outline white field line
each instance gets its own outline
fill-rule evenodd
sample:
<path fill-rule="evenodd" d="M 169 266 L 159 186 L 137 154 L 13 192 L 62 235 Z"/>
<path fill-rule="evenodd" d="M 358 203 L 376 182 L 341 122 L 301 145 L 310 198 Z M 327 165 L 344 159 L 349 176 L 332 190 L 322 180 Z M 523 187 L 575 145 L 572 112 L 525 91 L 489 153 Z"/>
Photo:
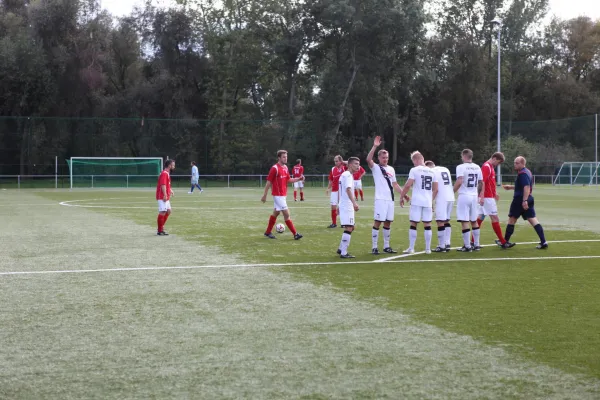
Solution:
<path fill-rule="evenodd" d="M 425 251 L 416 252 L 411 254 L 401 254 L 401 255 L 378 259 L 372 262 L 378 263 L 387 262 L 402 258 L 404 258 L 412 256 L 425 254 Z M 600 242 L 600 239 L 592 239 L 588 240 L 572 240 L 550 241 L 546 242 L 550 244 L 555 243 L 575 243 L 596 242 Z M 518 245 L 539 244 L 539 242 L 520 242 L 516 244 Z M 485 244 L 480 247 L 498 247 L 498 244 Z M 453 248 L 452 251 L 456 251 L 456 248 Z"/>
<path fill-rule="evenodd" d="M 92 273 L 113 272 L 144 271 L 173 270 L 217 269 L 235 269 L 269 267 L 291 267 L 314 266 L 325 266 L 355 264 L 370 264 L 374 261 L 353 261 L 341 262 L 337 262 L 315 262 L 293 263 L 269 263 L 247 264 L 213 265 L 179 266 L 117 268 L 70 270 L 32 271 L 16 271 L 0 272 L 0 276 L 29 275 L 60 274 Z M 590 256 L 557 256 L 535 257 L 514 257 L 480 258 L 448 259 L 395 260 L 385 263 L 387 264 L 394 263 L 398 264 L 413 263 L 437 263 L 460 262 L 513 261 L 535 261 L 558 260 L 591 259 L 600 259 L 600 255 L 594 255 Z"/>

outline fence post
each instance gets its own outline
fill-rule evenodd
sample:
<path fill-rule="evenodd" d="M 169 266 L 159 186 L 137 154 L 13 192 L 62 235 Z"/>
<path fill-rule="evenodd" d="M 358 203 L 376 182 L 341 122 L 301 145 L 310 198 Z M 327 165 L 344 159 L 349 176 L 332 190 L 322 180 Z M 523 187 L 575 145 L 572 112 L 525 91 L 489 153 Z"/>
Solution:
<path fill-rule="evenodd" d="M 58 187 L 58 158 L 59 157 L 55 156 L 55 189 L 59 188 Z"/>
<path fill-rule="evenodd" d="M 230 175 L 227 175 L 227 187 L 230 188 Z"/>
<path fill-rule="evenodd" d="M 20 175 L 18 175 L 18 188 L 20 191 Z"/>
<path fill-rule="evenodd" d="M 262 188 L 262 175 L 259 175 L 259 187 Z"/>
<path fill-rule="evenodd" d="M 598 185 L 598 134 L 598 114 L 595 114 L 595 176 L 596 176 L 595 180 L 595 184 Z"/>
<path fill-rule="evenodd" d="M 128 181 L 128 177 L 130 176 L 126 175 L 126 188 L 129 188 Z"/>
<path fill-rule="evenodd" d="M 95 176 L 91 175 L 91 188 L 95 187 L 94 186 L 94 177 Z"/>

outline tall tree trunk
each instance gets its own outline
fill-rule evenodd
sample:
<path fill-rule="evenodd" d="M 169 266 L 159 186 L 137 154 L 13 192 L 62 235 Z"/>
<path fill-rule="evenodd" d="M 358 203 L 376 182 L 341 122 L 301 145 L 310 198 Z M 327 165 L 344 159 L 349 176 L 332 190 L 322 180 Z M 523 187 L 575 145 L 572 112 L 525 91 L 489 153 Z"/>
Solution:
<path fill-rule="evenodd" d="M 342 101 L 338 109 L 336 116 L 336 124 L 328 136 L 327 140 L 326 155 L 329 156 L 339 132 L 340 127 L 344 117 L 344 112 L 346 105 L 347 100 L 352 89 L 357 73 L 359 69 L 359 65 L 353 64 L 351 76 L 349 81 Z"/>

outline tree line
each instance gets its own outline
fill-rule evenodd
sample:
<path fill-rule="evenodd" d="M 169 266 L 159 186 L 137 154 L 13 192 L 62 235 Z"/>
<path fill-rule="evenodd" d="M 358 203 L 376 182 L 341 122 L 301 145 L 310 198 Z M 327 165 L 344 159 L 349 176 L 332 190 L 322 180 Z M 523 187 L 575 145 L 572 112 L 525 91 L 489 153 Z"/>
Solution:
<path fill-rule="evenodd" d="M 118 19 L 101 9 L 99 0 L 1 0 L 0 13 L 0 173 L 40 173 L 33 165 L 51 165 L 55 155 L 62 160 L 71 156 L 169 156 L 186 162 L 195 159 L 206 173 L 264 173 L 278 148 L 287 148 L 293 158 L 304 158 L 308 172 L 321 172 L 335 154 L 365 156 L 372 136 L 383 135 L 394 165 L 409 164 L 408 153 L 416 148 L 439 164 L 456 165 L 460 149 L 470 146 L 482 162 L 496 146 L 497 30 L 490 20 L 501 17 L 502 133 L 508 147 L 524 148 L 538 168 L 553 168 L 563 160 L 593 160 L 594 114 L 600 111 L 600 22 L 586 17 L 542 23 L 548 11 L 548 0 L 368 0 L 181 0 L 164 10 L 149 3 Z"/>

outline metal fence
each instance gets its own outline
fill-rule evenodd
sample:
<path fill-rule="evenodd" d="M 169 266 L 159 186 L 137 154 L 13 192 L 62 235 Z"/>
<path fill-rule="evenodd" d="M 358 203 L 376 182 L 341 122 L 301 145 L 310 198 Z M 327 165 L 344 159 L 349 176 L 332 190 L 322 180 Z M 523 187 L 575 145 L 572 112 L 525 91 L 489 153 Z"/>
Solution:
<path fill-rule="evenodd" d="M 109 188 L 122 189 L 147 189 L 156 187 L 158 177 L 154 175 L 85 175 L 74 178 L 73 189 L 105 189 Z M 56 174 L 54 175 L 0 175 L 0 189 L 67 189 L 71 188 L 70 175 Z M 202 175 L 199 182 L 201 186 L 209 188 L 263 188 L 266 182 L 267 175 L 242 175 L 230 174 L 228 175 Z M 326 188 L 328 184 L 328 174 L 323 174 L 306 175 L 305 188 Z M 172 184 L 173 188 L 186 188 L 190 186 L 190 175 L 171 175 Z M 556 179 L 556 175 L 534 175 L 534 184 L 553 185 Z M 365 175 L 362 180 L 365 187 L 373 187 L 373 179 L 371 175 Z M 403 185 L 408 178 L 408 174 L 398 174 L 397 179 L 399 184 Z M 516 175 L 504 175 L 504 182 L 511 182 L 516 179 Z"/>

